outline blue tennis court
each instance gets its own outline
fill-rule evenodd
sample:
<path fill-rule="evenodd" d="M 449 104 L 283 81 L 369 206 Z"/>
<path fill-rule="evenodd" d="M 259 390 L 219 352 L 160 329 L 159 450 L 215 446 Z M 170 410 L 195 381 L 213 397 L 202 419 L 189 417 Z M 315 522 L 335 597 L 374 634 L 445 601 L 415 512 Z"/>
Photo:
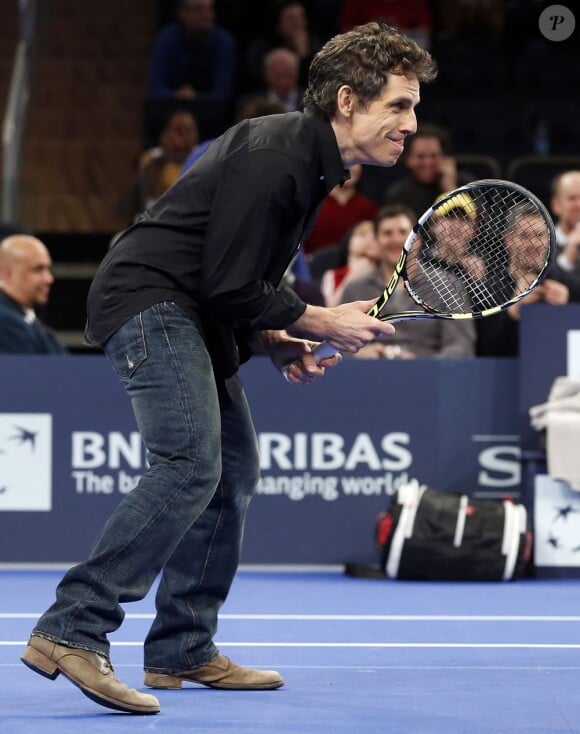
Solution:
<path fill-rule="evenodd" d="M 179 691 L 156 691 L 163 711 L 155 717 L 136 717 L 114 713 L 91 702 L 61 676 L 54 683 L 33 674 L 18 659 L 37 616 L 51 602 L 61 571 L 0 571 L 2 594 L 0 614 L 0 656 L 1 730 L 7 734 L 128 732 L 132 731 L 291 734 L 388 732 L 392 734 L 493 734 L 580 732 L 580 585 L 574 580 L 527 580 L 508 583 L 422 583 L 353 579 L 332 571 L 265 571 L 248 568 L 240 571 L 222 613 L 218 641 L 221 651 L 242 665 L 279 669 L 287 684 L 276 692 L 220 691 L 192 685 Z M 121 680 L 143 691 L 141 644 L 153 617 L 152 593 L 144 601 L 126 606 L 127 616 L 122 628 L 112 638 L 112 661 Z"/>

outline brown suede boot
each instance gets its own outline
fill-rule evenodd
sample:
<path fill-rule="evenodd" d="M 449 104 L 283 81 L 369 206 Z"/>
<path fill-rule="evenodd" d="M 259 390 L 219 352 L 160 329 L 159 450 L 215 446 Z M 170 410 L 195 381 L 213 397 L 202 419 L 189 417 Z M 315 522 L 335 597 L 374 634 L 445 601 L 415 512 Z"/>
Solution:
<path fill-rule="evenodd" d="M 23 663 L 39 674 L 54 681 L 61 672 L 89 698 L 99 704 L 112 709 L 134 714 L 155 714 L 160 711 L 159 700 L 153 695 L 140 693 L 134 689 L 130 689 L 115 676 L 110 662 L 102 655 L 81 649 L 60 645 L 33 634 L 21 658 Z"/>
<path fill-rule="evenodd" d="M 191 670 L 170 674 L 164 674 L 152 672 L 145 672 L 144 684 L 150 688 L 165 689 L 180 689 L 184 681 L 199 683 L 213 688 L 239 690 L 258 690 L 277 689 L 285 684 L 278 672 L 269 670 L 259 670 L 238 666 L 225 656 L 219 655 L 207 664 Z"/>

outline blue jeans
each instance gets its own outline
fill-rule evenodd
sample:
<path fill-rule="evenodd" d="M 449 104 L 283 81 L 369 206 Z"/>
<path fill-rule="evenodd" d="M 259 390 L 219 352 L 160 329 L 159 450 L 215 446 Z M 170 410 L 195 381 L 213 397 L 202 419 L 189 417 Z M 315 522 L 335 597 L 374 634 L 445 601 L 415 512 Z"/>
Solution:
<path fill-rule="evenodd" d="M 142 599 L 162 571 L 156 598 L 156 616 L 144 644 L 145 670 L 172 674 L 205 664 L 218 654 L 213 641 L 219 610 L 229 591 L 239 561 L 246 511 L 258 479 L 259 466 L 256 436 L 242 388 L 237 377 L 228 379 L 228 391 L 218 389 L 205 343 L 196 325 L 175 303 L 165 302 L 152 306 L 130 320 L 106 342 L 105 351 L 131 399 L 138 427 L 148 452 L 149 465 L 136 488 L 122 500 L 101 531 L 89 559 L 69 570 L 57 587 L 57 600 L 39 620 L 33 633 L 57 642 L 109 655 L 107 634 L 117 629 L 125 618 L 121 603 Z"/>

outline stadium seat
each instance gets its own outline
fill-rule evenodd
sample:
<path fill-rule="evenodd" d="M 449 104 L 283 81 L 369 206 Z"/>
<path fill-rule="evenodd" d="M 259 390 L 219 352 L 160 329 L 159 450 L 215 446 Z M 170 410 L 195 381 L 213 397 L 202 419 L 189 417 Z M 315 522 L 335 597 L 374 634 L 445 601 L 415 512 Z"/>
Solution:
<path fill-rule="evenodd" d="M 512 159 L 506 168 L 506 178 L 527 188 L 538 196 L 546 206 L 550 205 L 552 179 L 558 174 L 571 169 L 580 169 L 580 155 L 570 156 L 548 156 L 530 155 Z"/>

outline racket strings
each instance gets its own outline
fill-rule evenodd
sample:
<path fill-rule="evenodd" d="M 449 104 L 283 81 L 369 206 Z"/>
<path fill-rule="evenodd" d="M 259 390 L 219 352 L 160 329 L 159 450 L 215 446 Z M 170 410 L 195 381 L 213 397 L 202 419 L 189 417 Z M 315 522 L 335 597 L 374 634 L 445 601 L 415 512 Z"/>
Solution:
<path fill-rule="evenodd" d="M 484 186 L 471 188 L 468 194 L 459 194 L 444 200 L 417 229 L 409 248 L 406 266 L 408 283 L 415 296 L 430 310 L 442 313 L 457 314 L 475 313 L 505 305 L 530 289 L 546 266 L 550 252 L 550 231 L 542 213 L 523 193 L 507 188 Z"/>

